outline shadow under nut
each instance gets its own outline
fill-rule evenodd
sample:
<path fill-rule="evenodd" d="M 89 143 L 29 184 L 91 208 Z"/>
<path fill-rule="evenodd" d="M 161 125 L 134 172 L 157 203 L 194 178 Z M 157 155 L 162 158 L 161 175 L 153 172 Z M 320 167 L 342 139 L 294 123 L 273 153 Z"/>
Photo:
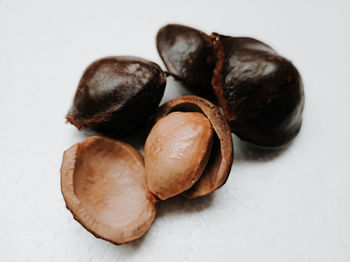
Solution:
<path fill-rule="evenodd" d="M 233 143 L 230 129 L 226 122 L 222 113 L 214 104 L 200 97 L 190 95 L 176 98 L 167 102 L 161 106 L 156 114 L 155 119 L 156 121 L 172 112 L 180 111 L 185 112 L 200 112 L 206 116 L 210 122 L 214 131 L 214 134 L 212 150 L 206 167 L 197 182 L 188 190 L 182 193 L 186 198 L 190 199 L 209 194 L 222 186 L 226 181 L 229 175 L 233 161 Z"/>
<path fill-rule="evenodd" d="M 210 122 L 202 113 L 196 112 L 173 112 L 158 120 L 153 127 L 147 138 L 144 149 L 145 164 L 147 179 L 150 191 L 163 200 L 170 198 L 183 192 L 190 188 L 199 179 L 207 165 L 211 152 L 213 141 L 213 129 Z"/>

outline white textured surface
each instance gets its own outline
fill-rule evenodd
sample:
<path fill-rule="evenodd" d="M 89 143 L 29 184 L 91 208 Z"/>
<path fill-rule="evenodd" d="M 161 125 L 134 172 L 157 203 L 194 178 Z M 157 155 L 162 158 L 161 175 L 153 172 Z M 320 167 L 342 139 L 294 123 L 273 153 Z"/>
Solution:
<path fill-rule="evenodd" d="M 350 261 L 350 123 L 349 49 L 350 1 L 291 1 L 287 4 L 277 1 L 197 1 L 179 0 L 167 1 L 28 1 L 0 0 L 0 201 L 0 258 L 1 262 L 16 261 L 238 261 L 343 262 Z M 302 74 L 305 83 L 306 103 L 302 132 L 289 148 L 279 154 L 262 154 L 243 152 L 240 145 L 236 143 L 235 163 L 226 185 L 209 197 L 191 201 L 178 198 L 162 203 L 155 221 L 149 232 L 141 240 L 120 247 L 97 239 L 71 218 L 71 213 L 67 210 L 60 192 L 59 171 L 63 150 L 88 136 L 65 124 L 64 117 L 69 107 L 81 73 L 90 62 L 103 56 L 129 54 L 144 57 L 162 65 L 155 48 L 155 35 L 159 27 L 169 22 L 176 22 L 195 26 L 207 32 L 217 31 L 224 34 L 253 36 L 266 42 L 294 62 Z M 164 100 L 183 93 L 176 82 L 169 80 Z"/>

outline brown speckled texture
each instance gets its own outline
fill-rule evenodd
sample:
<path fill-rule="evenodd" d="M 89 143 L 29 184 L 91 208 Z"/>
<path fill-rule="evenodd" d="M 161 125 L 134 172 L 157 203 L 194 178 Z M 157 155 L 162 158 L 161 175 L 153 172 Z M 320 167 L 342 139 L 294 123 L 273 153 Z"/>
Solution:
<path fill-rule="evenodd" d="M 164 200 L 179 194 L 191 188 L 194 184 L 201 176 L 208 163 L 209 158 L 211 154 L 213 141 L 213 129 L 210 122 L 206 116 L 198 112 L 173 112 L 158 120 L 153 127 L 147 138 L 144 148 L 144 156 L 146 173 L 149 190 L 162 200 Z"/>
<path fill-rule="evenodd" d="M 169 101 L 160 107 L 156 115 L 156 121 L 161 118 L 172 112 L 180 111 L 185 112 L 199 112 L 204 114 L 209 120 L 214 130 L 214 140 L 210 157 L 208 163 L 199 179 L 190 189 L 183 193 L 185 197 L 190 199 L 209 194 L 222 186 L 226 181 L 229 175 L 233 161 L 233 144 L 230 130 L 220 110 L 212 103 L 198 96 L 189 95 L 176 98 Z"/>

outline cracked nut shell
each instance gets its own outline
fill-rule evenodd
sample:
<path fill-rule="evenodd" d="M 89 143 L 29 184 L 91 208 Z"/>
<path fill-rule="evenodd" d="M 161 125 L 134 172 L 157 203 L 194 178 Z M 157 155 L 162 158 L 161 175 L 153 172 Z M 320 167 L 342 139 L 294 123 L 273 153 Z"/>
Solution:
<path fill-rule="evenodd" d="M 194 112 L 172 112 L 159 120 L 153 127 L 147 138 L 144 149 L 145 165 L 149 189 L 162 200 L 175 196 L 190 188 L 200 177 L 208 162 L 213 142 L 213 130 L 209 121 L 202 113 Z"/>
<path fill-rule="evenodd" d="M 156 200 L 152 193 L 148 190 L 143 159 L 142 155 L 135 149 L 131 146 L 125 143 L 99 136 L 94 136 L 74 145 L 65 151 L 61 168 L 61 188 L 67 208 L 71 211 L 74 217 L 80 224 L 97 237 L 111 242 L 115 244 L 123 244 L 141 237 L 149 228 L 154 219 L 156 212 Z"/>
<path fill-rule="evenodd" d="M 233 144 L 230 130 L 220 110 L 214 105 L 208 101 L 198 96 L 184 96 L 173 99 L 161 106 L 156 114 L 156 121 L 162 121 L 171 116 L 180 112 L 197 112 L 206 117 L 209 121 L 213 130 L 213 140 L 211 148 L 208 145 L 208 132 L 204 137 L 204 146 L 200 149 L 202 152 L 197 159 L 197 163 L 203 160 L 203 151 L 210 152 L 210 155 L 204 168 L 200 164 L 194 165 L 199 169 L 204 169 L 199 177 L 194 179 L 190 176 L 190 181 L 198 180 L 188 189 L 188 184 L 185 183 L 184 190 L 187 190 L 182 193 L 185 197 L 190 199 L 208 194 L 214 191 L 223 185 L 226 181 L 230 172 L 233 160 Z M 152 183 L 157 183 L 157 180 L 152 181 L 153 178 L 159 179 L 163 175 L 167 181 L 167 172 L 156 174 L 148 172 L 154 169 L 148 170 L 147 166 L 152 166 L 152 163 L 146 163 L 151 158 L 147 154 L 152 154 L 152 150 L 148 150 L 147 140 L 145 150 L 146 172 L 151 192 L 153 189 Z M 176 129 L 178 126 L 171 125 L 171 121 L 168 121 L 168 128 Z M 160 135 L 165 131 L 160 128 Z M 175 134 L 170 129 L 169 134 Z M 207 126 L 202 122 L 201 126 Z M 165 141 L 169 141 L 169 138 L 165 138 Z M 166 128 L 167 123 L 163 123 Z M 167 158 L 164 155 L 164 160 Z M 184 138 L 186 132 L 184 132 Z M 181 150 L 181 148 L 175 148 Z M 199 174 L 195 174 L 194 177 Z M 177 164 L 181 162 L 180 160 Z"/>
<path fill-rule="evenodd" d="M 259 147 L 268 148 L 277 148 L 287 144 L 298 134 L 301 127 L 304 104 L 304 96 L 303 85 L 300 74 L 291 62 L 278 54 L 269 46 L 255 39 L 246 37 L 231 37 L 214 33 L 209 37 L 204 33 L 193 28 L 181 25 L 167 25 L 159 30 L 157 37 L 157 49 L 170 74 L 189 87 L 201 86 L 206 88 L 193 88 L 193 90 L 214 90 L 217 100 L 222 108 L 231 130 L 241 139 Z M 215 100 L 209 93 L 196 93 L 200 95 Z"/>
<path fill-rule="evenodd" d="M 297 135 L 301 127 L 304 102 L 304 94 L 302 81 L 298 71 L 290 61 L 280 56 L 269 46 L 253 38 L 241 37 L 230 37 L 217 34 L 212 35 L 215 40 L 216 62 L 212 84 L 219 102 L 224 111 L 225 117 L 232 131 L 241 139 L 261 147 L 270 148 L 279 147 L 288 143 Z"/>
<path fill-rule="evenodd" d="M 83 74 L 78 86 L 71 109 L 66 117 L 68 122 L 76 126 L 79 130 L 88 128 L 94 130 L 104 133 L 111 133 L 118 136 L 124 135 L 143 125 L 156 111 L 163 96 L 166 83 L 166 75 L 157 64 L 138 57 L 117 56 L 113 57 L 106 57 L 98 60 L 89 65 Z"/>
<path fill-rule="evenodd" d="M 215 56 L 213 44 L 209 36 L 202 32 L 193 28 L 176 24 L 170 24 L 161 28 L 158 32 L 156 39 L 157 50 L 169 73 L 171 75 L 176 79 L 184 83 L 184 85 L 197 94 L 209 98 L 213 98 L 214 94 L 211 85 L 211 80 L 215 64 Z"/>

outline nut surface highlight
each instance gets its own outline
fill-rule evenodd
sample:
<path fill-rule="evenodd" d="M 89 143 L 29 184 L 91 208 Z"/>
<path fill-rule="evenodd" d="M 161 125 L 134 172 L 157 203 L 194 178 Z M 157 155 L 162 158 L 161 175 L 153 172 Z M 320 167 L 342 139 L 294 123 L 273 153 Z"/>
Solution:
<path fill-rule="evenodd" d="M 196 112 L 173 112 L 160 119 L 153 127 L 146 141 L 144 151 L 147 178 L 150 191 L 163 200 L 176 195 L 190 188 L 198 180 L 207 164 L 210 155 L 213 142 L 213 130 L 209 121 L 203 114 Z"/>
<path fill-rule="evenodd" d="M 155 198 L 149 191 L 147 185 L 143 159 L 142 155 L 135 149 L 128 144 L 103 137 L 98 136 L 94 136 L 74 145 L 65 151 L 61 168 L 61 188 L 67 208 L 71 211 L 76 220 L 97 237 L 107 240 L 115 244 L 123 244 L 141 237 L 149 228 L 156 214 Z"/>

